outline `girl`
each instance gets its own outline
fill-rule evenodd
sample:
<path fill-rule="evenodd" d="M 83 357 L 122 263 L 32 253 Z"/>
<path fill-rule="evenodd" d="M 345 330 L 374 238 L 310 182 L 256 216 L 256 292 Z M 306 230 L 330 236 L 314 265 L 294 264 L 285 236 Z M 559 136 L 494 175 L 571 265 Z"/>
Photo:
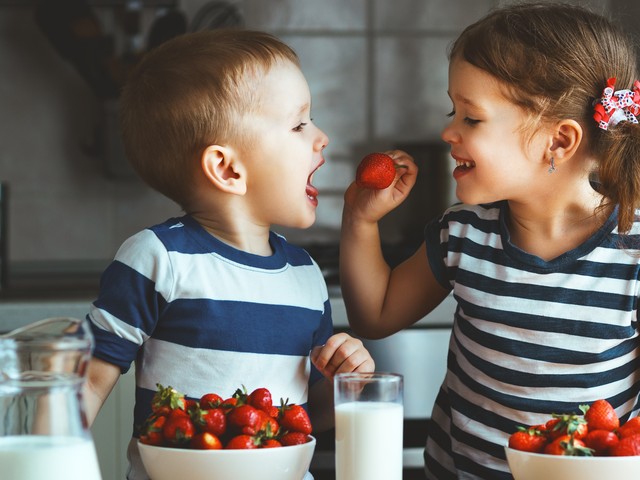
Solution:
<path fill-rule="evenodd" d="M 377 221 L 406 198 L 416 181 L 417 168 L 406 152 L 390 152 L 399 166 L 396 182 L 384 191 L 365 190 L 353 184 L 346 191 L 341 244 L 341 282 L 351 325 L 356 333 L 373 339 L 390 335 L 416 322 L 452 292 L 457 304 L 448 358 L 448 370 L 433 411 L 425 453 L 426 472 L 429 479 L 511 479 L 503 450 L 517 426 L 542 423 L 553 413 L 580 413 L 578 406 L 607 398 L 623 421 L 640 413 L 640 342 L 637 319 L 640 269 L 640 223 L 635 211 L 640 203 L 640 132 L 636 117 L 640 109 L 635 54 L 628 39 L 606 19 L 578 7 L 545 3 L 507 7 L 493 12 L 465 30 L 454 43 L 450 52 L 449 95 L 454 108 L 441 137 L 451 146 L 458 203 L 426 226 L 424 243 L 409 260 L 391 270 L 382 258 Z"/>

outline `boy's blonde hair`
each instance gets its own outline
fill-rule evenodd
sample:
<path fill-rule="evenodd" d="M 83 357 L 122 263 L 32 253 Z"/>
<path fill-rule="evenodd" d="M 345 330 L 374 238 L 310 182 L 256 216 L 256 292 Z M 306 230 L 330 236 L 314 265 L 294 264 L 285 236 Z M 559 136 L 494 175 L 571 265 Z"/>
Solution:
<path fill-rule="evenodd" d="M 608 131 L 599 129 L 594 118 L 594 100 L 599 99 L 609 77 L 617 77 L 616 90 L 631 88 L 637 78 L 636 55 L 628 37 L 607 19 L 584 8 L 565 4 L 540 3 L 515 5 L 490 12 L 487 16 L 465 29 L 450 50 L 450 59 L 460 58 L 496 77 L 505 87 L 504 95 L 529 114 L 528 126 L 534 127 L 541 122 L 574 119 L 582 125 L 589 150 L 598 158 L 597 176 L 601 191 L 610 203 L 619 204 L 619 227 L 622 232 L 628 231 L 634 219 L 634 210 L 640 203 L 640 126 L 624 121 Z"/>
<path fill-rule="evenodd" d="M 145 55 L 131 74 L 123 90 L 120 101 L 121 126 L 126 155 L 138 174 L 153 188 L 184 207 L 188 205 L 195 175 L 199 168 L 201 154 L 208 145 L 228 145 L 251 141 L 242 125 L 242 118 L 260 106 L 255 95 L 261 80 L 271 67 L 280 62 L 291 62 L 299 66 L 298 57 L 292 49 L 272 35 L 257 31 L 230 29 L 185 34 L 166 42 Z"/>

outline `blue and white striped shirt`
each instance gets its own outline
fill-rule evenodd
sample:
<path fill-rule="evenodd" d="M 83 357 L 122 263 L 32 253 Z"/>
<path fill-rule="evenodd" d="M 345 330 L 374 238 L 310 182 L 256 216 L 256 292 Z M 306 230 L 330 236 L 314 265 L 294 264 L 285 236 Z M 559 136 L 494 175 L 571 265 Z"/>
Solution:
<path fill-rule="evenodd" d="M 578 406 L 603 398 L 609 400 L 623 420 L 638 415 L 640 408 L 640 342 L 637 313 L 640 283 L 640 223 L 636 221 L 629 236 L 617 234 L 615 211 L 600 230 L 580 246 L 550 261 L 529 254 L 510 243 L 505 221 L 506 202 L 478 206 L 455 205 L 425 228 L 428 261 L 438 281 L 447 289 L 452 289 L 457 305 L 448 357 L 447 373 L 433 410 L 425 454 L 426 469 L 430 479 L 511 479 L 503 451 L 509 435 L 517 430 L 517 426 L 544 423 L 554 413 L 580 413 Z"/>
<path fill-rule="evenodd" d="M 136 361 L 136 404 L 133 424 L 139 427 L 150 412 L 150 402 L 158 383 L 173 387 L 194 399 L 211 392 L 230 397 L 242 384 L 249 392 L 258 387 L 268 387 L 277 403 L 282 398 L 306 406 L 309 385 L 322 377 L 310 363 L 308 355 L 314 346 L 323 344 L 332 333 L 331 311 L 326 284 L 319 268 L 306 251 L 287 243 L 285 239 L 272 232 L 269 239 L 274 255 L 263 257 L 238 250 L 218 240 L 207 232 L 191 216 L 184 216 L 144 230 L 125 241 L 102 276 L 100 292 L 88 315 L 96 341 L 94 356 L 118 366 L 125 372 Z M 145 478 L 131 474 L 131 478 Z"/>

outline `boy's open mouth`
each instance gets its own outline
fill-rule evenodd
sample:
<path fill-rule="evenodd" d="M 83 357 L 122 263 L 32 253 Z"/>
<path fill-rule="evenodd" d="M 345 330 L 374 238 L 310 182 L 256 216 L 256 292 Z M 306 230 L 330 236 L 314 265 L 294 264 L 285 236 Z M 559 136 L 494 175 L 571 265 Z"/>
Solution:
<path fill-rule="evenodd" d="M 315 187 L 310 183 L 308 183 L 306 187 L 306 193 L 308 198 L 312 200 L 314 200 L 318 195 L 318 189 Z"/>
<path fill-rule="evenodd" d="M 315 169 L 309 175 L 307 180 L 306 191 L 307 197 L 311 200 L 315 200 L 319 193 L 318 189 L 312 184 L 313 176 L 324 163 L 324 159 L 322 159 Z"/>

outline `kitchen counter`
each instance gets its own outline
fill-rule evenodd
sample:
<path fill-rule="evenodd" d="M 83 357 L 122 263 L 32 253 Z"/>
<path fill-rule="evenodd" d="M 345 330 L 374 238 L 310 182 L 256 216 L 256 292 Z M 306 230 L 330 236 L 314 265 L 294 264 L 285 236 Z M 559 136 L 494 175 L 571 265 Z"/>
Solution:
<path fill-rule="evenodd" d="M 97 292 L 89 291 L 75 290 L 61 293 L 57 299 L 50 298 L 49 295 L 31 295 L 22 297 L 18 295 L 4 297 L 0 302 L 0 331 L 8 331 L 19 326 L 41 319 L 56 316 L 69 316 L 82 319 L 88 312 L 90 304 L 95 300 Z M 452 325 L 455 308 L 455 300 L 451 294 L 435 309 L 410 328 L 446 328 Z M 338 287 L 331 287 L 329 291 L 334 325 L 336 329 L 348 328 L 348 323 L 346 309 Z"/>
<path fill-rule="evenodd" d="M 0 331 L 51 316 L 63 316 L 84 317 L 88 311 L 89 305 L 97 297 L 101 274 L 111 261 L 105 260 L 14 262 L 10 265 L 8 285 L 2 285 L 0 292 Z M 348 327 L 346 311 L 337 279 L 338 257 L 338 246 L 321 244 L 304 246 L 319 264 L 327 282 L 333 314 L 334 326 L 339 329 Z M 410 328 L 446 328 L 452 325 L 455 302 L 450 294 L 436 309 L 415 324 Z M 385 245 L 383 250 L 388 261 L 393 265 L 397 264 L 411 253 L 413 249 L 400 245 Z"/>
<path fill-rule="evenodd" d="M 453 321 L 453 316 L 456 306 L 456 302 L 451 293 L 444 299 L 442 303 L 426 316 L 421 319 L 409 328 L 451 328 Z M 340 293 L 339 288 L 330 288 L 330 300 L 332 307 L 332 315 L 335 328 L 345 328 L 349 326 L 344 301 Z"/>
<path fill-rule="evenodd" d="M 85 294 L 81 293 L 70 297 L 54 300 L 37 296 L 25 299 L 19 297 L 5 298 L 0 301 L 0 331 L 8 331 L 19 326 L 41 319 L 56 316 L 69 316 L 82 319 L 88 312 L 90 304 L 95 298 L 94 294 Z M 446 328 L 452 325 L 455 301 L 450 294 L 436 309 L 416 323 L 412 328 Z M 338 289 L 330 289 L 330 300 L 332 307 L 333 320 L 335 328 L 349 328 L 345 305 Z"/>
<path fill-rule="evenodd" d="M 93 297 L 80 298 L 59 300 L 41 300 L 37 299 L 27 300 L 9 300 L 5 299 L 0 302 L 0 332 L 6 332 L 23 325 L 46 318 L 63 316 L 67 316 L 77 318 L 84 318 L 89 311 L 89 307 L 94 298 Z"/>

